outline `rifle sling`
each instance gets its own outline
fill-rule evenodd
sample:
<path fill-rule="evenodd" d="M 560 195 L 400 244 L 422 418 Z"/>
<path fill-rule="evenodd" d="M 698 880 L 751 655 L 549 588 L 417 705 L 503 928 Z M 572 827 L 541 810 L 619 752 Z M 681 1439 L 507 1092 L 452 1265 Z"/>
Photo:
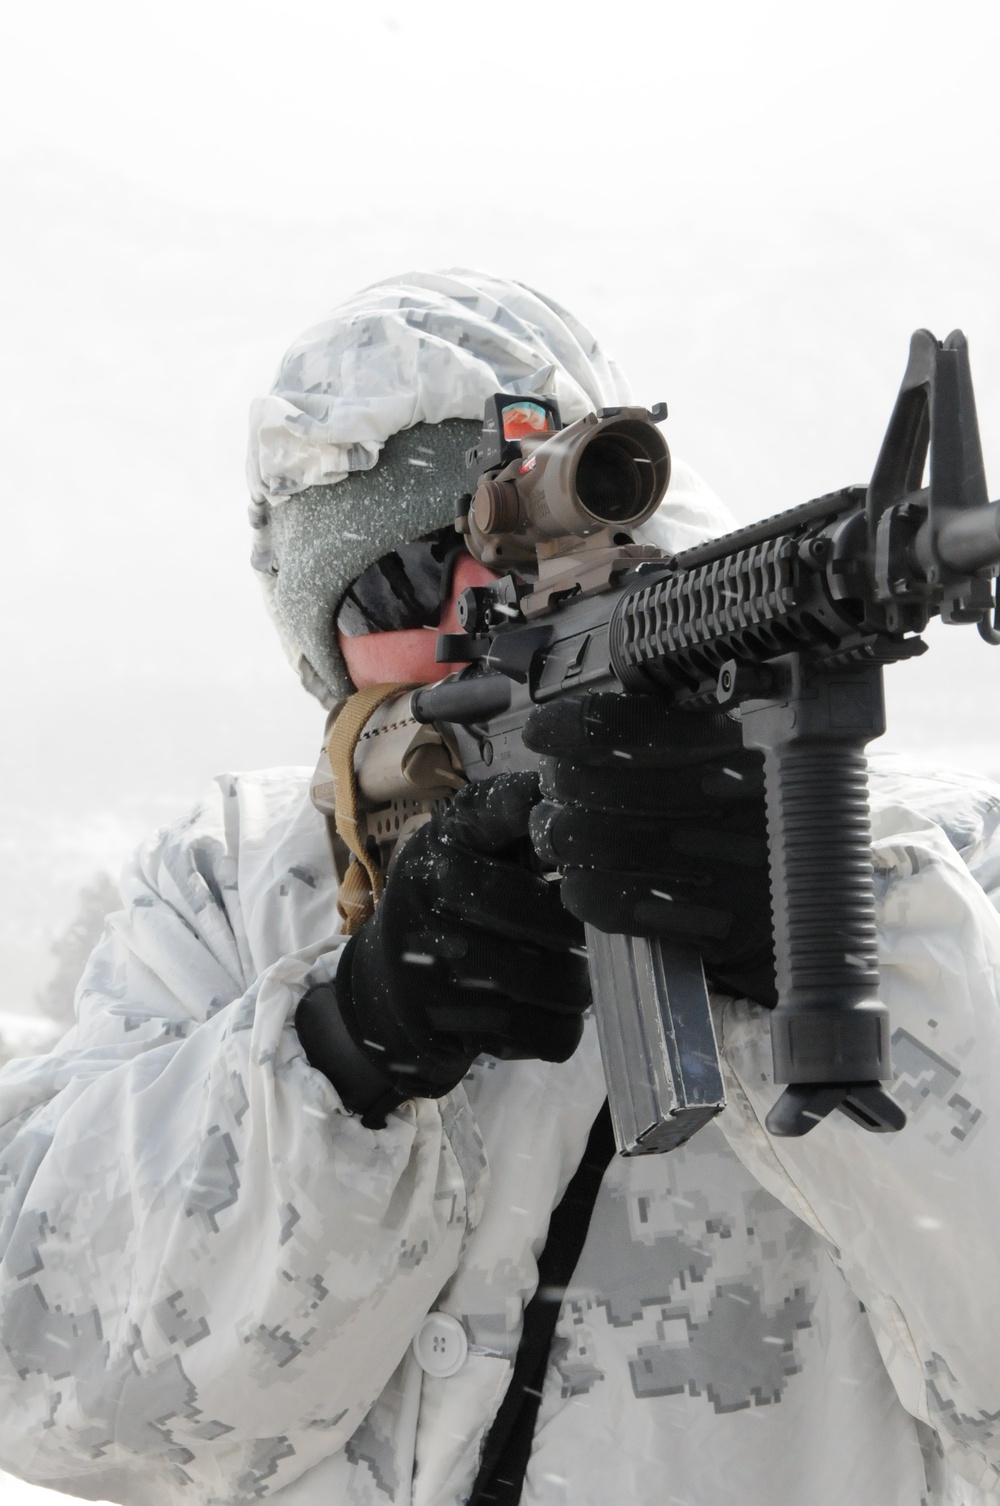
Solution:
<path fill-rule="evenodd" d="M 552 1339 L 565 1291 L 578 1264 L 603 1176 L 616 1150 L 607 1100 L 596 1118 L 581 1162 L 551 1218 L 546 1243 L 539 1261 L 538 1290 L 525 1309 L 521 1338 L 510 1384 L 486 1439 L 468 1506 L 518 1506 L 530 1455 Z"/>
<path fill-rule="evenodd" d="M 339 890 L 337 903 L 345 935 L 353 935 L 375 910 L 384 886 L 384 877 L 376 855 L 369 851 L 363 839 L 358 807 L 359 803 L 357 781 L 354 766 L 355 749 L 366 724 L 382 703 L 412 687 L 406 683 L 392 683 L 368 687 L 351 696 L 337 717 L 330 732 L 327 747 L 334 791 L 334 816 L 337 832 L 352 854 L 352 859 Z"/>

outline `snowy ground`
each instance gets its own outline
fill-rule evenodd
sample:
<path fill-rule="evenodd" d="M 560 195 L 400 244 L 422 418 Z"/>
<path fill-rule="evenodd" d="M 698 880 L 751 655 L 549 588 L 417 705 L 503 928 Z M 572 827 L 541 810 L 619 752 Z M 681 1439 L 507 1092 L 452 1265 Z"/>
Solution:
<path fill-rule="evenodd" d="M 51 1020 L 34 1014 L 0 1011 L 0 1063 L 11 1057 L 43 1053 L 50 1050 L 61 1032 Z"/>
<path fill-rule="evenodd" d="M 0 1472 L 0 1506 L 65 1506 L 69 1498 L 64 1494 L 31 1485 Z"/>

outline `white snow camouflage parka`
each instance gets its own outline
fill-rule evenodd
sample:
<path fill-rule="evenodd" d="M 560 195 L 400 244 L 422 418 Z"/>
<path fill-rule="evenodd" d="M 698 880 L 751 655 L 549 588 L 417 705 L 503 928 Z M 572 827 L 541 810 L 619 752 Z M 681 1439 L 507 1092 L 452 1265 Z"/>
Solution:
<path fill-rule="evenodd" d="M 365 1130 L 304 1056 L 291 1020 L 304 990 L 336 974 L 335 880 L 304 770 L 223 777 L 191 818 L 149 840 L 123 875 L 123 901 L 79 988 L 79 1024 L 49 1056 L 12 1062 L 0 1075 L 0 1466 L 64 1491 L 131 1504 L 275 1501 L 284 1506 L 401 1506 L 411 1495 L 417 1506 L 459 1506 L 470 1488 L 484 1434 L 505 1392 L 550 1213 L 576 1166 L 605 1093 L 592 1028 L 567 1064 L 481 1062 L 446 1099 L 405 1103 L 381 1131 Z M 872 785 L 883 995 L 891 1011 L 897 1095 L 911 1117 L 900 1135 L 870 1135 L 837 1114 L 802 1140 L 770 1141 L 761 1122 L 774 1097 L 765 1012 L 743 1001 L 716 1000 L 730 1107 L 680 1151 L 611 1165 L 556 1331 L 523 1499 L 527 1506 L 978 1506 L 1000 1489 L 1000 917 L 1000 787 L 970 776 L 914 771 L 876 757 Z M 429 1313 L 447 1314 L 467 1351 L 454 1375 L 427 1374 L 406 1354 Z"/>

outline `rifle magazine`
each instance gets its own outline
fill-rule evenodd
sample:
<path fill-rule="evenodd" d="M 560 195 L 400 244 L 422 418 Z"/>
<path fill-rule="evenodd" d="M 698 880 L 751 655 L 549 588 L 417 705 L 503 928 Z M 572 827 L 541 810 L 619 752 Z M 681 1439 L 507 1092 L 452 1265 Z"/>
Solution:
<path fill-rule="evenodd" d="M 725 1107 L 722 1074 L 701 957 L 695 950 L 641 937 L 610 935 L 587 925 L 586 938 L 596 1019 L 618 1152 L 627 1156 L 667 1151 L 681 1145 Z"/>

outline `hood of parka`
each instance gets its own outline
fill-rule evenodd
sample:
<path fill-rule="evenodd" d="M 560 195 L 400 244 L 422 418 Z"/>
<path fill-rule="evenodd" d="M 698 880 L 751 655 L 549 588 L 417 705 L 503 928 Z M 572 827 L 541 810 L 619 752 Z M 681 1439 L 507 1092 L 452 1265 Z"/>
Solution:
<path fill-rule="evenodd" d="M 285 651 L 307 689 L 328 709 L 354 690 L 337 644 L 333 620 L 350 583 L 382 554 L 452 521 L 465 483 L 465 452 L 478 438 L 485 400 L 496 391 L 555 397 L 567 424 L 598 408 L 632 401 L 627 381 L 585 326 L 553 301 L 517 282 L 480 272 L 457 269 L 434 273 L 411 272 L 364 289 L 304 333 L 285 354 L 270 392 L 252 403 L 247 472 L 251 495 L 252 561 Z M 651 541 L 673 550 L 732 527 L 732 519 L 704 483 L 675 458 L 665 504 L 640 532 Z"/>

